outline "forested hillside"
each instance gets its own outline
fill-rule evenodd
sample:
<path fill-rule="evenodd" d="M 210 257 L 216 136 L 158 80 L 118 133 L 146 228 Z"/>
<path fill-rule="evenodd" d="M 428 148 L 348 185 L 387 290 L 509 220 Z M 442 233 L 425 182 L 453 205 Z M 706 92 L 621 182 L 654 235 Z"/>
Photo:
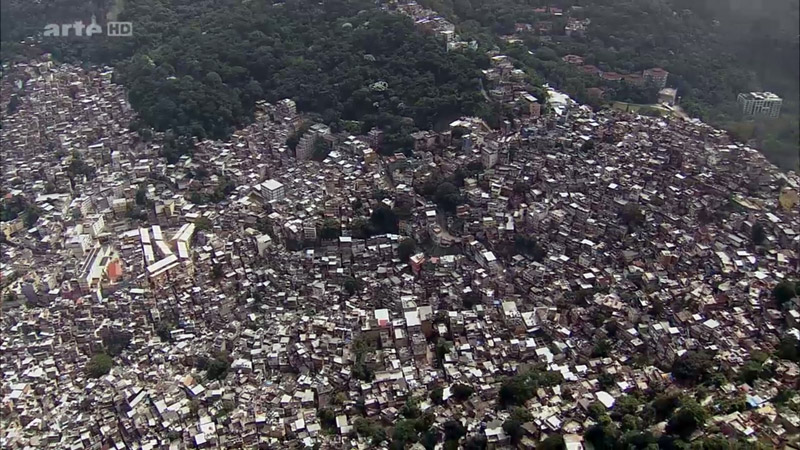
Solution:
<path fill-rule="evenodd" d="M 457 23 L 461 32 L 495 40 L 507 52 L 516 52 L 550 82 L 581 100 L 588 101 L 586 89 L 598 86 L 608 90 L 607 99 L 641 103 L 648 95 L 653 102 L 652 93 L 626 87 L 616 88 L 594 76 L 589 76 L 561 61 L 560 57 L 571 53 L 582 56 L 586 64 L 597 65 L 601 70 L 630 73 L 657 66 L 667 69 L 670 73 L 668 85 L 678 88 L 682 106 L 689 114 L 730 130 L 743 141 L 754 137 L 769 158 L 786 169 L 796 167 L 798 162 L 798 97 L 800 93 L 800 62 L 798 2 L 790 0 L 755 1 L 731 0 L 421 0 L 423 4 L 438 10 Z M 769 90 L 785 99 L 781 119 L 768 121 L 746 121 L 740 116 L 736 103 L 736 94 L 753 90 Z M 507 45 L 496 36 L 515 34 L 515 24 L 526 23 L 534 25 L 546 22 L 552 24 L 552 31 L 547 33 L 530 32 L 516 33 L 524 45 Z M 592 20 L 583 35 L 566 36 L 564 28 L 570 18 Z M 563 10 L 563 16 L 534 11 L 550 5 Z M 530 49 L 534 55 L 524 56 Z"/>
<path fill-rule="evenodd" d="M 484 109 L 479 89 L 480 68 L 489 67 L 486 54 L 471 51 L 446 53 L 443 43 L 419 32 L 408 17 L 379 11 L 374 3 L 364 0 L 296 1 L 274 4 L 266 2 L 165 0 L 128 0 L 120 19 L 134 22 L 134 38 L 50 40 L 43 44 L 57 58 L 114 62 L 119 69 L 119 80 L 129 88 L 130 101 L 146 124 L 158 130 L 174 129 L 177 133 L 222 138 L 251 117 L 255 101 L 263 97 L 270 101 L 293 97 L 301 111 L 320 113 L 322 120 L 337 129 L 346 120 L 359 121 L 363 132 L 376 125 L 386 130 L 386 151 L 396 150 L 408 143 L 408 135 L 415 127 L 428 128 L 441 118 L 459 114 L 479 114 Z"/>

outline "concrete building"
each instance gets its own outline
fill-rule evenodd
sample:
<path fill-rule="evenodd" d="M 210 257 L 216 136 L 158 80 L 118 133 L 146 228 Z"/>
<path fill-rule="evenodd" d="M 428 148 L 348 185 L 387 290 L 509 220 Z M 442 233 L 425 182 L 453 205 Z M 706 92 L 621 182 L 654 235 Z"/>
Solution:
<path fill-rule="evenodd" d="M 747 116 L 752 116 L 776 118 L 780 116 L 780 110 L 782 106 L 782 99 L 778 96 L 770 92 L 751 92 L 749 93 L 740 93 L 737 98 L 737 102 L 741 106 L 743 114 Z"/>
<path fill-rule="evenodd" d="M 282 200 L 285 195 L 285 190 L 283 184 L 273 179 L 271 179 L 262 183 L 262 194 L 267 201 L 278 200 Z"/>
<path fill-rule="evenodd" d="M 315 144 L 318 138 L 325 136 L 330 134 L 330 128 L 323 124 L 313 124 L 310 128 L 300 139 L 296 148 L 296 158 L 299 160 L 306 160 L 311 158 L 313 154 Z"/>
<path fill-rule="evenodd" d="M 645 83 L 652 83 L 660 89 L 663 89 L 666 85 L 667 80 L 669 75 L 669 72 L 661 68 L 656 67 L 656 68 L 647 69 L 643 71 L 642 75 Z"/>
<path fill-rule="evenodd" d="M 493 167 L 497 164 L 498 158 L 498 152 L 492 148 L 486 147 L 482 149 L 481 156 L 481 161 L 484 167 L 488 169 Z"/>
<path fill-rule="evenodd" d="M 665 104 L 670 106 L 674 106 L 677 102 L 677 89 L 673 88 L 664 88 L 659 91 L 658 98 L 658 103 Z"/>

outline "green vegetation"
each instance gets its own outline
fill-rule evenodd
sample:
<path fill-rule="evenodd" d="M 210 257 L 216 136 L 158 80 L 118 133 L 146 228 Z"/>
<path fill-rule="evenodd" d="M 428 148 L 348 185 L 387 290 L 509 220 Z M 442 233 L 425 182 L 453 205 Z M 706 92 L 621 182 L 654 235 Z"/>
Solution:
<path fill-rule="evenodd" d="M 549 436 L 537 444 L 536 450 L 565 450 L 566 446 L 562 435 L 558 434 L 554 434 Z"/>
<path fill-rule="evenodd" d="M 449 354 L 452 348 L 452 342 L 448 341 L 441 337 L 438 338 L 435 348 L 436 355 L 440 366 L 443 367 L 444 365 L 446 355 Z"/>
<path fill-rule="evenodd" d="M 367 355 L 371 354 L 375 349 L 372 344 L 365 336 L 361 335 L 354 340 L 352 344 L 352 350 L 355 356 L 352 370 L 353 372 L 353 376 L 360 380 L 368 382 L 375 378 L 373 371 L 367 366 L 366 361 Z"/>
<path fill-rule="evenodd" d="M 562 379 L 560 373 L 556 372 L 543 370 L 539 368 L 526 369 L 515 375 L 507 379 L 502 384 L 499 393 L 499 400 L 502 407 L 518 405 L 522 405 L 534 396 L 536 390 L 541 387 L 549 387 L 557 385 Z"/>
<path fill-rule="evenodd" d="M 683 401 L 680 408 L 674 416 L 669 420 L 666 431 L 671 434 L 676 434 L 685 438 L 692 434 L 695 430 L 702 427 L 708 418 L 708 414 L 702 406 L 693 400 L 688 399 Z"/>
<path fill-rule="evenodd" d="M 751 236 L 752 242 L 756 245 L 762 245 L 766 239 L 766 234 L 763 225 L 760 223 L 756 223 L 752 228 L 751 232 Z"/>
<path fill-rule="evenodd" d="M 132 337 L 131 333 L 112 330 L 103 338 L 103 345 L 106 353 L 112 357 L 117 356 L 129 346 Z"/>
<path fill-rule="evenodd" d="M 765 379 L 771 379 L 774 375 L 773 365 L 768 362 L 769 357 L 766 353 L 756 351 L 751 354 L 749 359 L 742 368 L 739 374 L 739 378 L 741 382 L 751 384 L 756 380 L 760 378 Z"/>
<path fill-rule="evenodd" d="M 462 297 L 462 303 L 464 309 L 472 309 L 476 305 L 481 304 L 481 298 L 480 294 L 475 291 L 470 291 Z"/>
<path fill-rule="evenodd" d="M 674 361 L 672 367 L 672 374 L 675 379 L 681 382 L 692 383 L 697 383 L 705 381 L 710 377 L 713 366 L 712 356 L 705 352 L 687 351 Z"/>
<path fill-rule="evenodd" d="M 343 283 L 343 287 L 350 296 L 354 295 L 357 291 L 361 289 L 361 284 L 356 278 L 352 277 L 347 277 Z"/>
<path fill-rule="evenodd" d="M 521 407 L 517 407 L 512 410 L 510 418 L 505 421 L 502 426 L 504 431 L 510 438 L 512 444 L 516 445 L 522 437 L 524 433 L 522 429 L 523 424 L 532 420 L 532 416 L 527 409 Z"/>
<path fill-rule="evenodd" d="M 391 233 L 398 233 L 398 219 L 395 213 L 388 207 L 383 204 L 381 204 L 373 210 L 368 223 L 363 231 L 367 237 L 373 235 Z"/>
<path fill-rule="evenodd" d="M 773 297 L 780 306 L 784 306 L 791 300 L 799 295 L 800 295 L 800 284 L 797 284 L 789 280 L 784 280 L 777 284 L 773 289 L 772 293 Z"/>
<path fill-rule="evenodd" d="M 494 46 L 549 82 L 583 103 L 598 106 L 604 101 L 591 94 L 590 88 L 597 87 L 604 89 L 604 100 L 650 105 L 656 100 L 656 88 L 602 80 L 562 61 L 560 57 L 571 53 L 583 57 L 585 65 L 593 65 L 606 72 L 639 73 L 644 69 L 660 66 L 670 72 L 668 86 L 677 88 L 681 106 L 689 115 L 728 129 L 744 141 L 752 138 L 772 161 L 786 169 L 797 168 L 798 162 L 800 91 L 798 33 L 798 8 L 796 2 L 777 1 L 760 4 L 738 0 L 600 0 L 555 2 L 566 14 L 576 19 L 590 18 L 591 22 L 585 35 L 565 36 L 566 17 L 555 17 L 533 10 L 554 3 L 541 0 L 423 0 L 422 3 L 446 15 L 458 25 L 458 31 L 468 38 L 476 38 L 488 47 Z M 781 118 L 755 121 L 742 117 L 736 101 L 737 93 L 768 89 L 784 98 Z M 546 38 L 534 32 L 525 32 L 520 35 L 522 42 L 510 44 L 498 39 L 498 35 L 513 34 L 516 22 L 549 26 L 551 30 Z M 573 5 L 581 6 L 579 10 L 567 11 Z"/>
<path fill-rule="evenodd" d="M 210 380 L 222 380 L 226 378 L 228 374 L 232 360 L 229 354 L 223 351 L 219 351 L 214 353 L 211 358 L 206 357 L 202 357 L 197 360 L 196 367 L 200 370 L 206 370 L 206 377 Z"/>
<path fill-rule="evenodd" d="M 454 399 L 459 402 L 463 402 L 467 400 L 474 393 L 474 389 L 470 386 L 463 384 L 458 383 L 453 385 L 451 389 L 452 394 Z"/>
<path fill-rule="evenodd" d="M 786 335 L 781 341 L 777 350 L 776 355 L 777 357 L 791 361 L 800 362 L 800 342 L 793 335 Z"/>
<path fill-rule="evenodd" d="M 193 1 L 140 0 L 127 2 L 118 20 L 132 20 L 137 24 L 134 39 L 80 41 L 62 39 L 47 40 L 41 45 L 58 59 L 117 63 L 118 81 L 129 87 L 129 99 L 142 118 L 142 125 L 158 131 L 174 130 L 176 136 L 227 138 L 233 129 L 252 119 L 255 101 L 264 98 L 273 102 L 283 98 L 294 98 L 300 111 L 317 113 L 320 120 L 337 131 L 357 120 L 363 133 L 376 126 L 386 131 L 383 150 L 389 152 L 411 148 L 409 134 L 417 128 L 431 128 L 438 120 L 460 114 L 476 114 L 485 109 L 479 89 L 480 69 L 488 67 L 488 59 L 482 51 L 449 52 L 433 37 L 419 32 L 408 17 L 378 11 L 370 0 L 337 0 L 321 3 L 291 0 L 285 2 Z M 3 18 L 45 11 L 40 7 L 15 4 Z M 22 25 L 15 25 L 3 35 L 21 37 L 25 32 Z M 48 21 L 25 21 L 32 31 Z M 65 7 L 60 17 L 78 18 Z M 15 48 L 6 45 L 6 59 Z"/>
<path fill-rule="evenodd" d="M 443 393 L 444 389 L 440 386 L 438 386 L 432 390 L 429 396 L 432 402 L 437 405 L 441 405 L 444 403 L 443 398 Z"/>
<path fill-rule="evenodd" d="M 535 238 L 529 236 L 517 235 L 514 240 L 514 248 L 516 252 L 530 257 L 536 261 L 541 262 L 546 255 L 546 251 L 538 242 Z"/>
<path fill-rule="evenodd" d="M 387 440 L 387 434 L 384 428 L 378 424 L 368 419 L 361 417 L 354 420 L 354 427 L 357 433 L 362 437 L 371 439 L 372 446 L 377 446 Z"/>
<path fill-rule="evenodd" d="M 317 414 L 320 421 L 321 426 L 326 432 L 331 433 L 335 432 L 336 428 L 336 417 L 333 411 L 324 407 L 323 409 L 318 410 Z"/>
<path fill-rule="evenodd" d="M 322 226 L 319 232 L 320 239 L 329 240 L 337 239 L 341 234 L 341 227 L 340 223 L 336 220 L 331 218 L 326 218 L 323 222 Z"/>
<path fill-rule="evenodd" d="M 91 358 L 86 367 L 87 376 L 91 378 L 99 378 L 109 373 L 109 372 L 113 364 L 112 358 L 108 355 L 103 353 L 98 353 Z"/>
<path fill-rule="evenodd" d="M 595 345 L 592 350 L 591 356 L 595 358 L 604 358 L 608 356 L 612 347 L 610 342 L 606 339 L 600 339 Z"/>
<path fill-rule="evenodd" d="M 416 242 L 411 238 L 404 238 L 400 243 L 397 248 L 398 258 L 402 261 L 407 262 L 411 256 L 415 253 L 416 249 Z"/>
<path fill-rule="evenodd" d="M 438 185 L 434 194 L 434 199 L 438 206 L 442 208 L 445 211 L 453 213 L 458 205 L 464 201 L 457 186 L 449 182 L 445 182 Z"/>

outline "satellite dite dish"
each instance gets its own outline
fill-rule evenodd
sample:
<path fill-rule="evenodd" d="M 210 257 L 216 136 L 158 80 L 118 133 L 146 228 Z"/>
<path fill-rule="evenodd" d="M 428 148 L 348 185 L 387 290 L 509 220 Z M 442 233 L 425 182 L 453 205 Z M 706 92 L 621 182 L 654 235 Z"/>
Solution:
<path fill-rule="evenodd" d="M 371 90 L 376 91 L 384 91 L 388 89 L 388 85 L 389 84 L 384 81 L 380 81 L 373 83 L 370 87 Z"/>

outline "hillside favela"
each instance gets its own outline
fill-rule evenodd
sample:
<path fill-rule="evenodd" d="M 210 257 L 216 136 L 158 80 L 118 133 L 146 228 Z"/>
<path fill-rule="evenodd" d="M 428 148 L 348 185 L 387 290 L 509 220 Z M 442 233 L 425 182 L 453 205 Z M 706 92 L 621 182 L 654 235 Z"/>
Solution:
<path fill-rule="evenodd" d="M 258 449 L 501 450 L 733 450 L 800 449 L 800 25 L 798 0 L 687 0 L 2 0 L 0 128 L 0 449 L 104 450 Z"/>

